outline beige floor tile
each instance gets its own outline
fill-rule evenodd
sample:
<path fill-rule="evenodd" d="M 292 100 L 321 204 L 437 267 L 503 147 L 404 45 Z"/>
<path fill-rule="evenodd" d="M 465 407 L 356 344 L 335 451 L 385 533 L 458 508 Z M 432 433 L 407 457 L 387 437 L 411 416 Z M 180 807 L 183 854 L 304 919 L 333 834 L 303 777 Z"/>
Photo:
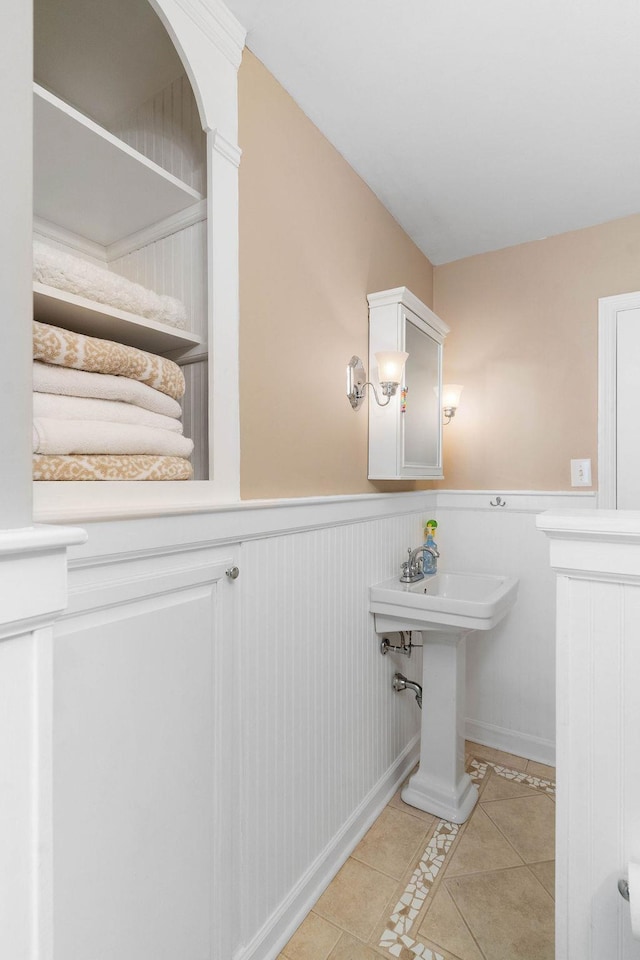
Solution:
<path fill-rule="evenodd" d="M 523 864 L 522 860 L 485 813 L 483 807 L 478 805 L 474 811 L 445 869 L 445 876 L 458 876 L 491 869 L 499 869 Z"/>
<path fill-rule="evenodd" d="M 555 806 L 549 798 L 543 795 L 532 797 L 526 797 L 482 803 L 482 808 L 496 825 L 525 862 L 531 863 L 552 860 L 555 854 L 554 836 L 555 832 Z"/>
<path fill-rule="evenodd" d="M 551 896 L 555 898 L 555 861 L 547 861 L 542 863 L 529 864 L 529 867 Z"/>
<path fill-rule="evenodd" d="M 465 958 L 450 952 L 438 944 L 424 937 L 420 937 L 419 943 L 428 948 L 436 958 L 444 960 L 465 960 Z M 415 954 L 411 951 L 401 954 L 400 960 L 414 960 Z M 391 960 L 388 956 L 384 960 Z"/>
<path fill-rule="evenodd" d="M 396 879 L 400 879 L 408 867 L 424 849 L 428 832 L 429 823 L 391 807 L 386 807 L 376 821 L 352 853 L 354 858 L 367 864 Z"/>
<path fill-rule="evenodd" d="M 340 939 L 337 945 L 330 955 L 329 960 L 380 960 L 380 954 L 375 951 L 369 946 L 357 940 L 350 935 L 345 933 Z"/>
<path fill-rule="evenodd" d="M 556 776 L 556 769 L 557 768 L 529 760 L 527 765 L 526 772 L 530 775 L 555 782 Z"/>
<path fill-rule="evenodd" d="M 288 960 L 326 960 L 334 946 L 342 935 L 341 931 L 313 912 L 310 912 L 283 950 L 282 955 Z"/>
<path fill-rule="evenodd" d="M 527 759 L 489 747 L 478 744 L 471 741 L 466 741 L 466 751 L 468 755 L 500 764 L 500 765 L 521 771 L 525 770 L 529 761 Z"/>
<path fill-rule="evenodd" d="M 397 881 L 358 861 L 350 858 L 344 865 L 315 905 L 314 912 L 360 939 L 366 941 L 398 885 Z"/>
<path fill-rule="evenodd" d="M 404 802 L 401 797 L 401 790 L 398 790 L 389 803 L 388 806 L 402 811 L 423 821 L 427 824 L 427 828 L 432 827 L 437 818 L 433 815 L 427 812 L 423 811 Z"/>
<path fill-rule="evenodd" d="M 437 892 L 419 931 L 419 939 L 423 942 L 427 940 L 445 951 L 449 951 L 461 960 L 484 960 L 469 930 L 461 916 L 445 886 L 441 885 Z"/>
<path fill-rule="evenodd" d="M 553 900 L 525 867 L 521 867 L 447 880 L 447 888 L 486 957 L 492 960 L 554 960 L 554 911 Z"/>
<path fill-rule="evenodd" d="M 493 800 L 508 799 L 524 796 L 532 796 L 539 795 L 539 791 L 525 783 L 520 783 L 512 780 L 508 780 L 491 770 L 487 775 L 487 782 L 481 794 L 481 801 L 484 802 Z"/>

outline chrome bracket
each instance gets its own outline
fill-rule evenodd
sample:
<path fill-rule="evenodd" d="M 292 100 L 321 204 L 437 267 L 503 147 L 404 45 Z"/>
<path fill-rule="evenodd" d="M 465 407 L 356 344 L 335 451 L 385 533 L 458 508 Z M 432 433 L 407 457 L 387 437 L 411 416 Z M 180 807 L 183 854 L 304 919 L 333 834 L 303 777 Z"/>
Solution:
<path fill-rule="evenodd" d="M 411 631 L 409 631 L 409 639 L 407 644 L 405 633 L 404 631 L 399 631 L 401 640 L 400 645 L 394 645 L 387 637 L 383 637 L 380 643 L 380 654 L 385 655 L 390 651 L 396 652 L 410 658 L 413 648 L 420 645 L 413 644 Z"/>
<path fill-rule="evenodd" d="M 362 404 L 365 398 L 366 374 L 362 360 L 358 357 L 354 355 L 347 366 L 347 396 L 353 409 L 357 410 Z"/>

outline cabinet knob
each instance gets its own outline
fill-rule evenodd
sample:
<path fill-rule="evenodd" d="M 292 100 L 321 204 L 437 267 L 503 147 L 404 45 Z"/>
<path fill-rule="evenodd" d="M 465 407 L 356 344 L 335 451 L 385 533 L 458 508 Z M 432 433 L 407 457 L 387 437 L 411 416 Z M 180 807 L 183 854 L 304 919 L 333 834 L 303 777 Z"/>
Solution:
<path fill-rule="evenodd" d="M 238 577 L 240 572 L 238 566 L 233 566 L 228 568 L 225 572 L 227 577 L 231 580 L 236 580 Z"/>

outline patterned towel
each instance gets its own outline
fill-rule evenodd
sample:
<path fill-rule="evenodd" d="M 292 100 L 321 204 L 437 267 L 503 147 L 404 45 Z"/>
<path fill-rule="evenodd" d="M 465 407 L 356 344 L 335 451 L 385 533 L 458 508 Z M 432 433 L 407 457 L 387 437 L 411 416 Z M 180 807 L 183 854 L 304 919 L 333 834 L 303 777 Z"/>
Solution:
<path fill-rule="evenodd" d="M 33 479 L 41 481 L 89 481 L 190 480 L 192 476 L 192 467 L 189 461 L 178 457 L 141 455 L 137 456 L 80 455 L 60 456 L 33 455 Z"/>
<path fill-rule="evenodd" d="M 122 376 L 141 382 L 175 399 L 181 398 L 185 391 L 185 380 L 180 367 L 171 360 L 111 341 L 88 336 L 34 321 L 34 359 L 51 364 L 102 374 Z"/>
<path fill-rule="evenodd" d="M 65 396 L 98 398 L 108 400 L 121 401 L 138 406 L 164 416 L 179 418 L 182 414 L 180 402 L 136 380 L 126 377 L 95 373 L 33 361 L 33 389 L 39 392 Z"/>
<path fill-rule="evenodd" d="M 33 418 L 33 453 L 53 455 L 82 454 L 145 454 L 188 458 L 193 451 L 193 441 L 172 431 L 146 426 L 97 420 L 84 420 L 41 418 Z"/>

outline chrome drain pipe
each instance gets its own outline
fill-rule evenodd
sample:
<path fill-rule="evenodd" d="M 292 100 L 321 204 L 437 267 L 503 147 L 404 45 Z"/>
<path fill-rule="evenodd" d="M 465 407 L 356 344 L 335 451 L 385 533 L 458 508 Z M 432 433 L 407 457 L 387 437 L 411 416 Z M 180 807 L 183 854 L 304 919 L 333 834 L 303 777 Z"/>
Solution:
<path fill-rule="evenodd" d="M 422 710 L 422 686 L 415 682 L 409 680 L 400 673 L 396 673 L 393 678 L 392 685 L 395 692 L 401 692 L 407 689 L 412 690 L 415 694 L 415 698 L 418 705 Z"/>

